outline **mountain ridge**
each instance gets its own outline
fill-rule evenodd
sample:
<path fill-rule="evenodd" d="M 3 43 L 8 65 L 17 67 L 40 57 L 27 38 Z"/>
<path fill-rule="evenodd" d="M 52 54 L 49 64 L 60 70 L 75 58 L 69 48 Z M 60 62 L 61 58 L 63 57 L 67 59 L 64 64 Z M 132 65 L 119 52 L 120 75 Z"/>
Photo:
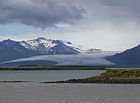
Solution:
<path fill-rule="evenodd" d="M 112 62 L 113 62 L 120 66 L 140 66 L 140 45 L 137 46 L 130 49 L 128 49 L 125 51 L 121 53 L 118 53 L 112 56 L 106 58 L 109 60 Z"/>
<path fill-rule="evenodd" d="M 0 62 L 3 62 L 16 59 L 21 58 L 29 57 L 33 56 L 44 55 L 52 55 L 69 54 L 76 54 L 87 51 L 81 48 L 81 46 L 77 45 L 76 45 L 68 41 L 61 40 L 57 40 L 47 39 L 43 37 L 39 37 L 37 38 L 32 40 L 22 41 L 17 41 L 9 39 L 1 41 L 0 44 Z M 94 52 L 96 52 L 95 50 Z"/>

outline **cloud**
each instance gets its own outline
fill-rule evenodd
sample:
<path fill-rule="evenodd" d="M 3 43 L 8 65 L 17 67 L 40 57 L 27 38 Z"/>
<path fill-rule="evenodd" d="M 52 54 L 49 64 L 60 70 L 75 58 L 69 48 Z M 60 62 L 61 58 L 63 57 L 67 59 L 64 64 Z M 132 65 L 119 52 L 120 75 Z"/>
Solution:
<path fill-rule="evenodd" d="M 136 22 L 140 21 L 140 5 L 139 7 L 140 3 L 140 0 L 99 0 L 99 2 L 104 9 L 102 14 L 105 15 L 102 17 L 105 17 L 106 15 L 107 18 L 118 22 L 120 20 L 122 21 L 120 22 L 125 21 L 132 21 Z"/>
<path fill-rule="evenodd" d="M 20 39 L 27 38 L 33 38 L 39 36 L 47 36 L 56 39 L 62 39 L 69 40 L 78 44 L 84 45 L 85 47 L 101 48 L 105 50 L 125 50 L 126 48 L 130 48 L 140 43 L 140 6 L 140 0 L 0 0 L 0 24 L 10 24 L 8 25 L 0 25 L 0 32 L 3 36 L 4 39 L 8 33 L 7 38 L 14 35 L 13 39 L 14 38 Z M 37 29 L 32 27 L 46 28 L 48 29 Z M 58 27 L 56 28 L 47 28 L 48 27 Z M 74 23 L 76 25 L 70 25 Z M 31 25 L 29 27 L 25 25 Z M 25 37 L 25 34 L 29 35 Z M 36 34 L 38 35 L 31 35 Z M 14 24 L 12 24 L 15 23 L 15 27 Z M 22 25 L 21 24 L 26 24 Z"/>
<path fill-rule="evenodd" d="M 74 1 L 78 3 L 76 4 L 82 5 L 82 7 L 91 15 L 87 15 L 92 17 L 94 21 L 107 21 L 120 23 L 130 21 L 136 22 L 140 21 L 140 0 L 76 0 Z"/>
<path fill-rule="evenodd" d="M 73 4 L 71 0 L 68 1 L 64 0 L 0 0 L 0 24 L 18 23 L 20 23 L 33 26 L 35 27 L 39 27 L 44 28 L 48 27 L 57 26 L 55 25 L 60 23 L 69 24 L 73 24 L 77 21 L 83 18 L 83 13 L 86 11 L 80 7 Z"/>
<path fill-rule="evenodd" d="M 95 22 L 102 21 L 106 21 L 120 23 L 129 21 L 133 21 L 135 22 L 140 21 L 140 8 L 139 3 L 140 5 L 140 0 L 0 0 L 0 24 L 19 23 L 30 25 L 36 27 L 44 28 L 49 27 L 57 27 L 57 25 L 66 24 L 76 24 L 78 20 L 93 19 L 91 20 Z"/>

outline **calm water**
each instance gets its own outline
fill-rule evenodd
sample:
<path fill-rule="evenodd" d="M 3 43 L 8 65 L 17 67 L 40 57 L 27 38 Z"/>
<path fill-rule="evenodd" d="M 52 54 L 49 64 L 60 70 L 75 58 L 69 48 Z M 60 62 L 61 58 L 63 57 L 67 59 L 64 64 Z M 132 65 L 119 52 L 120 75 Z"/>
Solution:
<path fill-rule="evenodd" d="M 82 78 L 100 74 L 100 73 L 104 71 L 81 71 L 77 70 L 79 71 L 1 71 L 0 74 L 0 80 L 33 80 L 38 82 L 31 82 L 25 83 L 27 82 L 19 83 L 0 83 L 0 103 L 140 103 L 140 85 L 136 84 L 138 85 L 132 84 L 134 85 L 126 84 L 57 84 L 39 83 L 38 81 L 62 80 L 76 78 Z"/>
<path fill-rule="evenodd" d="M 61 80 L 65 80 L 79 78 L 84 78 L 92 76 L 101 74 L 102 73 L 106 71 L 102 70 L 51 70 L 45 71 L 37 70 L 39 71 L 32 70 L 30 71 L 0 71 L 0 80 L 16 80 L 31 81 L 46 81 Z"/>

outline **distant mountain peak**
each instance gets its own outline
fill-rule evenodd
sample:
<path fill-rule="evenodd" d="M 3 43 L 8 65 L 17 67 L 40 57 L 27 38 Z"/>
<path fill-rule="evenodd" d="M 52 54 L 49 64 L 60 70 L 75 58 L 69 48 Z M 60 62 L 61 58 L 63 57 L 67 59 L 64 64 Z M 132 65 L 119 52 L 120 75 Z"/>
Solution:
<path fill-rule="evenodd" d="M 49 40 L 44 37 L 37 37 L 39 38 L 34 39 L 38 41 L 45 40 Z"/>
<path fill-rule="evenodd" d="M 4 46 L 5 44 L 5 47 L 9 46 L 13 47 L 11 46 L 18 44 L 19 42 L 9 39 L 5 39 L 7 40 L 2 40 L 4 41 L 0 42 L 1 46 L 3 45 Z"/>
<path fill-rule="evenodd" d="M 3 40 L 2 42 L 16 42 L 16 41 L 9 39 L 5 39 L 7 40 Z"/>
<path fill-rule="evenodd" d="M 96 49 L 90 48 L 92 49 L 88 49 L 87 52 L 90 53 L 99 53 L 103 51 L 100 49 Z"/>
<path fill-rule="evenodd" d="M 47 39 L 43 37 L 38 37 L 38 38 L 26 41 L 27 42 L 41 42 L 48 41 L 52 41 L 49 39 Z"/>
<path fill-rule="evenodd" d="M 43 37 L 39 37 L 36 39 L 26 41 L 22 41 L 21 44 L 21 45 L 30 50 L 38 52 L 44 55 L 45 54 L 75 54 L 80 53 L 80 47 L 78 50 L 78 46 L 73 44 L 74 43 L 72 43 L 68 41 L 61 40 L 57 40 L 47 39 Z"/>
<path fill-rule="evenodd" d="M 36 39 L 42 39 L 46 40 L 46 38 L 44 37 L 39 37 Z"/>

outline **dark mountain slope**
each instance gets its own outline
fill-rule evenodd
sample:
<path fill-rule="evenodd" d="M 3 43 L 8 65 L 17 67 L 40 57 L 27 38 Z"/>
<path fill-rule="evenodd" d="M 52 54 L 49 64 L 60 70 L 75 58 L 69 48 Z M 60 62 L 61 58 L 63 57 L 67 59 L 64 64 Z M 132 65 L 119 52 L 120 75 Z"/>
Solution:
<path fill-rule="evenodd" d="M 38 54 L 32 52 L 21 45 L 20 44 L 19 42 L 13 41 L 9 39 L 7 40 L 3 40 L 5 41 L 0 42 L 0 62 L 2 62 L 6 61 L 20 58 L 25 57 L 34 56 Z"/>
<path fill-rule="evenodd" d="M 116 54 L 112 56 L 106 58 L 112 62 L 116 63 L 117 65 L 124 66 L 140 66 L 140 45 L 137 46 L 131 49 L 129 49 L 121 53 Z"/>

